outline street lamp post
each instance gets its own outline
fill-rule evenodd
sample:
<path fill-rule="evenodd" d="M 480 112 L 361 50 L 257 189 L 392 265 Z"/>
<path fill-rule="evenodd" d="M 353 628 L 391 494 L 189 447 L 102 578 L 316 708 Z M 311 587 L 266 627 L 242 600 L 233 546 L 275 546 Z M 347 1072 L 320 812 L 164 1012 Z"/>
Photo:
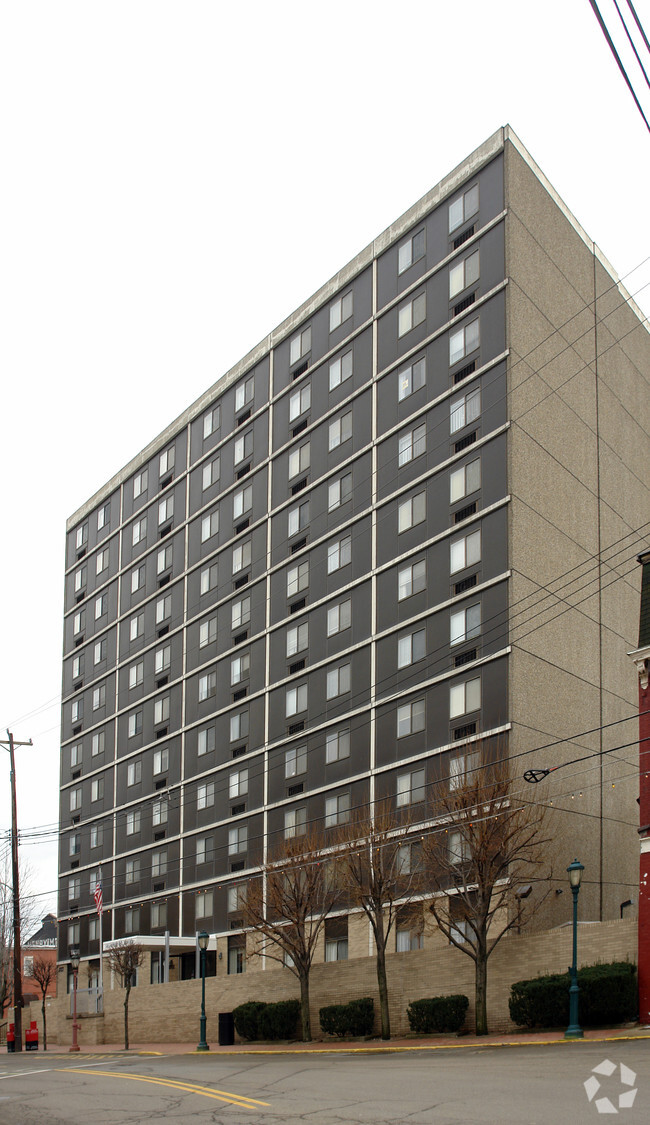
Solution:
<path fill-rule="evenodd" d="M 71 947 L 69 951 L 71 965 L 73 970 L 73 1012 L 72 1035 L 72 1044 L 69 1049 L 70 1052 L 77 1052 L 80 1050 L 77 1039 L 78 1028 L 77 1019 L 77 985 L 78 971 L 80 959 L 80 952 L 78 948 Z"/>
<path fill-rule="evenodd" d="M 197 1047 L 197 1051 L 210 1051 L 206 1039 L 205 987 L 206 965 L 206 952 L 209 940 L 209 934 L 205 931 L 201 931 L 198 935 L 198 941 L 200 952 L 200 962 L 202 986 L 201 1014 L 200 1019 L 200 1040 Z"/>
<path fill-rule="evenodd" d="M 569 969 L 571 977 L 571 983 L 569 993 L 570 1008 L 569 1015 L 569 1025 L 565 1032 L 565 1038 L 570 1039 L 583 1038 L 583 1031 L 578 1022 L 578 1005 L 579 989 L 577 977 L 577 909 L 581 878 L 584 867 L 576 858 L 567 868 L 573 899 L 573 953 L 572 964 Z"/>

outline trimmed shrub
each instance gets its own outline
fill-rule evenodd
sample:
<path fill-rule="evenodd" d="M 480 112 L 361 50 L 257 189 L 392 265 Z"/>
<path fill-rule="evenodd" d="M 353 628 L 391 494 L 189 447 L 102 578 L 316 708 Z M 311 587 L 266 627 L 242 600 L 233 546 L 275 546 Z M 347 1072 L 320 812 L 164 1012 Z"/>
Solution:
<path fill-rule="evenodd" d="M 240 1005 L 233 1010 L 234 1025 L 239 1037 L 249 1040 L 255 1040 L 259 1038 L 259 1019 L 261 1011 L 268 1006 L 263 1002 L 251 1001 Z"/>
<path fill-rule="evenodd" d="M 326 1034 L 342 1037 L 361 1037 L 371 1035 L 374 1027 L 374 1002 L 372 998 L 367 997 L 351 1001 L 347 1004 L 326 1006 L 320 1009 L 319 1016 L 322 1031 Z"/>
<path fill-rule="evenodd" d="M 301 1009 L 300 1001 L 295 999 L 265 1004 L 259 1015 L 258 1024 L 259 1038 L 270 1040 L 285 1040 L 297 1038 L 297 1027 Z"/>
<path fill-rule="evenodd" d="M 469 1000 L 467 996 L 460 994 L 421 999 L 413 1001 L 408 1007 L 407 1014 L 410 1026 L 412 1031 L 419 1034 L 430 1034 L 436 1032 L 457 1032 L 462 1028 L 469 1005 Z"/>
<path fill-rule="evenodd" d="M 581 1025 L 588 1026 L 625 1022 L 637 1016 L 636 966 L 625 961 L 588 966 L 578 970 L 579 998 L 579 1020 Z M 562 974 L 552 974 L 512 984 L 509 1004 L 511 1019 L 518 1025 L 528 1027 L 560 1027 L 568 1025 L 570 976 L 569 972 Z"/>

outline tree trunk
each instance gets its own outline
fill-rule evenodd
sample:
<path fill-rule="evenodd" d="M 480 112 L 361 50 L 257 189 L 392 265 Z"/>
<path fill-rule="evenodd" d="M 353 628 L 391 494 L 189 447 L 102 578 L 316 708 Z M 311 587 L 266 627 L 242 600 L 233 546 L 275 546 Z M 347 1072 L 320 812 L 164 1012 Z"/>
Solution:
<path fill-rule="evenodd" d="M 43 1050 L 46 1051 L 47 1049 L 47 1043 L 46 1020 L 46 1014 L 45 995 L 43 995 L 42 1004 L 43 1030 Z"/>
<path fill-rule="evenodd" d="M 128 1023 L 128 1008 L 130 989 L 127 987 L 124 1005 L 124 1049 L 129 1050 Z"/>
<path fill-rule="evenodd" d="M 383 904 L 378 904 L 378 910 L 376 911 L 374 933 L 376 948 L 376 966 L 380 1007 L 381 1029 L 382 1040 L 390 1040 L 390 1022 L 385 952 L 386 940 L 384 932 Z"/>
<path fill-rule="evenodd" d="M 301 1011 L 302 1037 L 305 1042 L 311 1041 L 310 1005 L 309 1004 L 309 977 L 308 972 L 300 971 Z"/>
<path fill-rule="evenodd" d="M 479 941 L 475 965 L 475 1007 L 476 1035 L 488 1035 L 487 1012 L 487 950 L 485 944 Z"/>

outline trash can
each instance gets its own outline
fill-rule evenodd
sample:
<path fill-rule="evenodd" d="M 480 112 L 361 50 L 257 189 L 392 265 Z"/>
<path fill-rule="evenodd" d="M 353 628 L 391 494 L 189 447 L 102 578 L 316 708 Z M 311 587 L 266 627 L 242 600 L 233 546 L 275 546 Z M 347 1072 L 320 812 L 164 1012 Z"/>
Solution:
<path fill-rule="evenodd" d="M 218 1042 L 220 1046 L 234 1045 L 234 1018 L 232 1012 L 218 1013 Z"/>
<path fill-rule="evenodd" d="M 10 1023 L 8 1028 L 7 1035 L 7 1053 L 15 1052 L 15 1027 L 14 1023 Z"/>
<path fill-rule="evenodd" d="M 38 1027 L 36 1021 L 30 1021 L 30 1027 L 25 1032 L 25 1049 L 28 1051 L 38 1051 Z"/>

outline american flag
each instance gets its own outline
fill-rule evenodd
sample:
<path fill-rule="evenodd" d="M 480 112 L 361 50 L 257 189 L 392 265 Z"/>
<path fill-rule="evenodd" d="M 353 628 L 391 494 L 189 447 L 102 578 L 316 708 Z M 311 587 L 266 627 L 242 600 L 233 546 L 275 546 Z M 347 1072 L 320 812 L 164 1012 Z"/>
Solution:
<path fill-rule="evenodd" d="M 93 896 L 98 915 L 103 915 L 103 898 L 102 889 L 101 874 L 100 872 L 96 885 Z"/>

